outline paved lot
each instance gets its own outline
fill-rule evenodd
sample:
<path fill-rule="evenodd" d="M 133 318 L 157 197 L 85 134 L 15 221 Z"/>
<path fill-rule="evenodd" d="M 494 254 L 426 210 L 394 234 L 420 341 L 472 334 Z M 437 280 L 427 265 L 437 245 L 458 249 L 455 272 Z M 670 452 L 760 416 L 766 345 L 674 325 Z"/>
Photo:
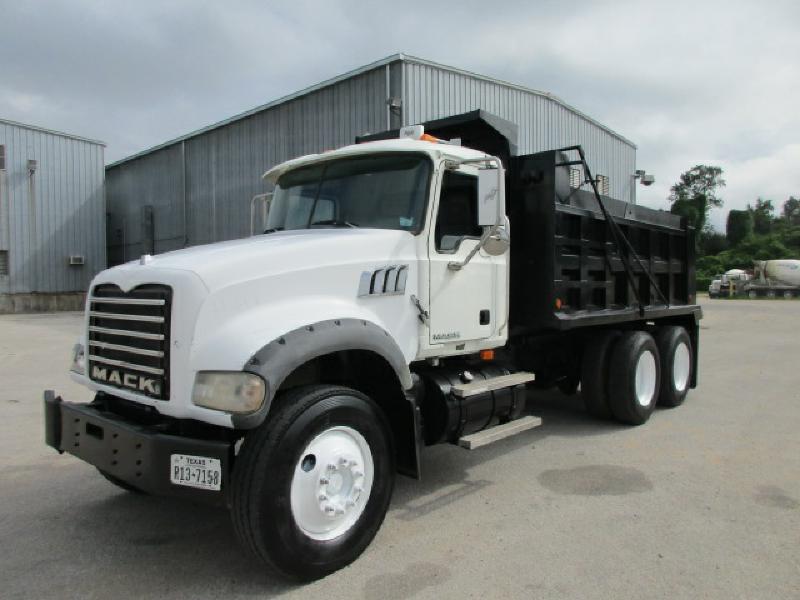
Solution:
<path fill-rule="evenodd" d="M 366 598 L 800 598 L 800 301 L 706 301 L 702 335 L 701 385 L 680 409 L 657 411 L 645 427 L 629 428 L 593 421 L 580 410 L 579 399 L 550 394 L 535 397 L 532 410 L 544 418 L 541 428 L 471 453 L 454 447 L 434 447 L 424 457 L 424 482 L 400 478 L 389 515 L 372 546 L 356 564 L 313 585 L 294 587 L 265 575 L 238 550 L 226 513 L 163 499 L 133 496 L 118 490 L 77 459 L 59 455 L 43 446 L 41 389 L 54 388 L 71 400 L 89 400 L 89 394 L 66 377 L 69 350 L 81 326 L 77 314 L 0 316 L 0 596 L 7 598 L 241 597 Z"/>

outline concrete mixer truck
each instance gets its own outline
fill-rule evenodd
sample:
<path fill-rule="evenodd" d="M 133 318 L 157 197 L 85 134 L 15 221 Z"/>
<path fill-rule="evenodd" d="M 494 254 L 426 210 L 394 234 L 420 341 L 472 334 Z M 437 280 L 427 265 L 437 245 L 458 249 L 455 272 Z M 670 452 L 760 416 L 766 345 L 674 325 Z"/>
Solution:
<path fill-rule="evenodd" d="M 777 297 L 789 298 L 800 297 L 800 260 L 784 259 L 780 260 L 754 261 L 754 277 L 743 286 L 742 291 L 748 298 L 768 297 L 772 298 Z"/>

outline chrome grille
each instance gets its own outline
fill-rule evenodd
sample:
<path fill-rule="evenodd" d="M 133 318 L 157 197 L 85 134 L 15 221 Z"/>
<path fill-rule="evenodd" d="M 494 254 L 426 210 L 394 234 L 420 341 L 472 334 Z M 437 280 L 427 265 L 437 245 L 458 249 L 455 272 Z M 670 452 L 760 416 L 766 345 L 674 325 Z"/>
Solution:
<path fill-rule="evenodd" d="M 124 293 L 117 285 L 103 284 L 94 287 L 90 295 L 87 357 L 90 378 L 100 383 L 137 392 L 155 398 L 165 400 L 169 398 L 169 358 L 171 290 L 168 286 L 149 284 L 140 286 Z"/>

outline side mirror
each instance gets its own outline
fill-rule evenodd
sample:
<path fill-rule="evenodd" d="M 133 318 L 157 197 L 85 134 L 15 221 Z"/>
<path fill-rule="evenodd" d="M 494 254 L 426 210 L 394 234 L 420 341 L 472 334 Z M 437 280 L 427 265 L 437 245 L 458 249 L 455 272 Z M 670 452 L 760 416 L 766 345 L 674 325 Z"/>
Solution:
<path fill-rule="evenodd" d="M 493 226 L 501 223 L 501 181 L 502 173 L 500 169 L 480 169 L 478 173 L 478 208 L 477 212 L 478 222 L 479 226 Z"/>

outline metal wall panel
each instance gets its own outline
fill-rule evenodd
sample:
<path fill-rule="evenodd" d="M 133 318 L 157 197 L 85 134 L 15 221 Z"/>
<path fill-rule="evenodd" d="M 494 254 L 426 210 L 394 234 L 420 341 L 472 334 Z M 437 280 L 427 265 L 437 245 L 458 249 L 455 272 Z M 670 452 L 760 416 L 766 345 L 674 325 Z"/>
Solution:
<path fill-rule="evenodd" d="M 635 168 L 635 145 L 550 96 L 400 54 L 188 135 L 108 166 L 106 170 L 107 203 L 109 214 L 109 264 L 115 264 L 138 257 L 142 252 L 141 206 L 153 205 L 155 224 L 155 252 L 162 252 L 181 247 L 243 237 L 249 233 L 251 197 L 270 190 L 260 177 L 271 166 L 298 156 L 352 144 L 355 136 L 405 124 L 411 124 L 482 108 L 520 125 L 520 152 L 531 152 L 577 143 L 584 144 L 593 170 L 609 177 L 612 196 L 630 199 L 632 175 Z M 385 102 L 391 95 L 402 99 L 402 112 L 391 112 Z"/>
<path fill-rule="evenodd" d="M 5 146 L 5 170 L 0 172 L 0 249 L 8 252 L 9 276 L 0 276 L 0 294 L 49 293 L 85 291 L 92 277 L 105 267 L 106 259 L 103 144 L 98 142 L 7 121 L 0 119 L 0 144 Z M 69 255 L 84 255 L 85 265 L 69 266 Z M 31 160 L 36 161 L 36 169 L 31 173 L 28 166 Z"/>
<path fill-rule="evenodd" d="M 382 66 L 225 124 L 133 158 L 109 166 L 106 172 L 109 219 L 109 263 L 114 264 L 135 258 L 142 252 L 140 216 L 141 206 L 149 204 L 154 206 L 155 232 L 155 252 L 162 252 L 181 247 L 243 237 L 249 234 L 251 198 L 268 190 L 268 185 L 260 178 L 269 167 L 294 157 L 339 147 L 353 142 L 356 135 L 383 130 L 386 126 L 386 70 Z"/>
<path fill-rule="evenodd" d="M 454 69 L 444 69 L 437 65 L 409 58 L 403 65 L 403 125 L 410 125 L 482 108 L 519 125 L 519 153 L 530 153 L 578 144 L 582 145 L 586 151 L 588 164 L 595 174 L 602 174 L 608 176 L 611 195 L 619 199 L 635 201 L 633 184 L 636 148 L 632 143 L 550 96 L 498 81 Z"/>

